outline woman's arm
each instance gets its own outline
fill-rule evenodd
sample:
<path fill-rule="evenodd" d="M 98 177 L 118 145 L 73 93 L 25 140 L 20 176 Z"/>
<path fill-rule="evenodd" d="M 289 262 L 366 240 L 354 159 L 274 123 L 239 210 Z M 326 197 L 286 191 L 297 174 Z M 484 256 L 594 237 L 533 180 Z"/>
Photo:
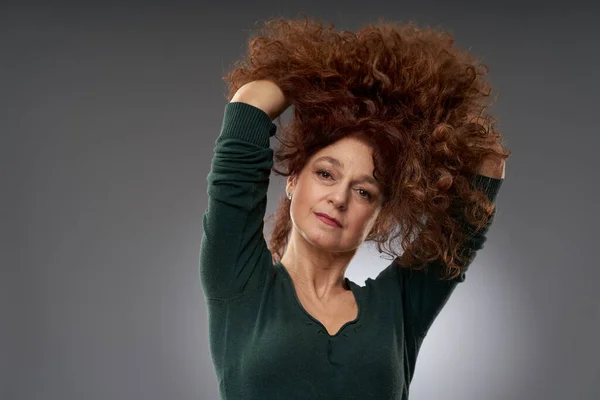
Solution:
<path fill-rule="evenodd" d="M 281 114 L 290 106 L 290 102 L 285 96 L 281 89 L 273 82 L 268 80 L 258 80 L 247 83 L 238 89 L 232 98 L 230 102 L 242 102 L 249 104 L 262 110 L 273 120 Z"/>
<path fill-rule="evenodd" d="M 227 300 L 258 287 L 266 278 L 272 258 L 267 246 L 263 232 L 270 172 L 273 165 L 273 151 L 269 146 L 269 137 L 275 134 L 276 128 L 270 117 L 283 111 L 285 103 L 272 85 L 262 85 L 252 84 L 250 90 L 247 86 L 233 101 L 226 105 L 221 132 L 215 143 L 214 153 L 208 178 L 208 206 L 203 217 L 203 231 L 200 254 L 199 270 L 202 287 L 207 298 Z"/>
<path fill-rule="evenodd" d="M 400 267 L 393 263 L 379 274 L 378 279 L 393 279 L 397 284 L 402 297 L 403 315 L 405 325 L 416 338 L 423 338 L 454 290 L 457 284 L 465 280 L 465 271 L 473 261 L 477 252 L 483 248 L 487 232 L 493 220 L 494 213 L 490 218 L 486 226 L 478 230 L 468 224 L 462 213 L 458 212 L 452 216 L 469 231 L 467 240 L 461 249 L 462 253 L 468 255 L 471 261 L 457 278 L 450 280 L 440 280 L 437 273 L 443 266 L 436 262 L 429 262 L 427 270 L 417 270 Z M 494 202 L 503 180 L 476 174 L 473 184 L 485 193 L 490 201 Z M 457 204 L 454 208 L 459 210 L 461 205 Z"/>
<path fill-rule="evenodd" d="M 464 282 L 466 271 L 475 259 L 477 252 L 483 249 L 487 233 L 493 221 L 495 214 L 495 209 L 484 228 L 477 229 L 468 223 L 462 212 L 453 213 L 453 218 L 461 224 L 469 233 L 466 241 L 460 249 L 461 253 L 471 259 L 463 265 L 464 269 L 458 277 L 452 280 L 442 280 L 438 278 L 437 273 L 442 266 L 439 261 L 431 262 L 426 271 L 420 271 L 405 269 L 400 270 L 403 283 L 406 290 L 405 294 L 410 310 L 411 320 L 414 327 L 414 332 L 419 336 L 424 336 L 447 301 L 458 283 Z M 481 175 L 475 175 L 473 185 L 483 191 L 491 202 L 494 203 L 503 180 Z M 456 204 L 455 209 L 461 210 L 460 204 Z"/>
<path fill-rule="evenodd" d="M 484 176 L 497 179 L 505 179 L 505 163 L 504 159 L 493 156 L 488 156 L 483 160 L 478 169 L 478 174 Z M 499 143 L 495 143 L 493 147 L 498 151 L 502 152 L 503 150 Z"/>

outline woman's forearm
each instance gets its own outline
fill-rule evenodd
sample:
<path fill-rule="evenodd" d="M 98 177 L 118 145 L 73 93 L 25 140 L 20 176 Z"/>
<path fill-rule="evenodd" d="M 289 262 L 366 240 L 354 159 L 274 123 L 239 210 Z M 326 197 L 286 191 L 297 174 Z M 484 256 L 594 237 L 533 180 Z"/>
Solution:
<path fill-rule="evenodd" d="M 237 90 L 230 102 L 243 102 L 249 104 L 262 110 L 273 120 L 285 111 L 291 104 L 282 91 L 274 82 L 266 80 L 259 80 L 247 83 Z"/>
<path fill-rule="evenodd" d="M 494 157 L 488 157 L 481 163 L 478 170 L 478 174 L 489 177 L 499 179 L 504 179 L 505 175 L 505 160 Z"/>

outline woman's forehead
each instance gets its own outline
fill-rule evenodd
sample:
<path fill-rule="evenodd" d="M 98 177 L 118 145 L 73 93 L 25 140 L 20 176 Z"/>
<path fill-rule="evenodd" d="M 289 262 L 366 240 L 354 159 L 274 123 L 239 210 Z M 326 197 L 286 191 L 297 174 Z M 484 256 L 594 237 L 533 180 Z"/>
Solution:
<path fill-rule="evenodd" d="M 369 144 L 362 140 L 351 137 L 343 138 L 321 149 L 312 156 L 312 161 L 323 160 L 327 161 L 338 167 L 343 168 L 345 167 L 345 163 L 360 162 L 372 163 L 372 159 L 373 149 Z"/>

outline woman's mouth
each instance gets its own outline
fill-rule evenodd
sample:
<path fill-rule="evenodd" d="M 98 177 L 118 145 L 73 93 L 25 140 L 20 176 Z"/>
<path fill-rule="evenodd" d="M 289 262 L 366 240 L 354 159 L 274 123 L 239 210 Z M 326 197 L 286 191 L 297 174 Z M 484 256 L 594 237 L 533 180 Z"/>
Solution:
<path fill-rule="evenodd" d="M 328 225 L 336 227 L 341 227 L 341 224 L 334 219 L 330 217 L 326 214 L 320 213 L 315 213 L 316 217 L 323 222 Z"/>

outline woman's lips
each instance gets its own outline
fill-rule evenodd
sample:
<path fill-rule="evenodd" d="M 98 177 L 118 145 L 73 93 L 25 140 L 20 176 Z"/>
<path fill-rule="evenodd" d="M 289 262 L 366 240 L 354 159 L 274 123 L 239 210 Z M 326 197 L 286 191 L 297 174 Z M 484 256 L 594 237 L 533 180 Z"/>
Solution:
<path fill-rule="evenodd" d="M 331 226 L 338 227 L 342 227 L 337 222 L 327 217 L 326 214 L 319 213 L 315 213 L 316 217 L 322 221 L 323 222 Z"/>

